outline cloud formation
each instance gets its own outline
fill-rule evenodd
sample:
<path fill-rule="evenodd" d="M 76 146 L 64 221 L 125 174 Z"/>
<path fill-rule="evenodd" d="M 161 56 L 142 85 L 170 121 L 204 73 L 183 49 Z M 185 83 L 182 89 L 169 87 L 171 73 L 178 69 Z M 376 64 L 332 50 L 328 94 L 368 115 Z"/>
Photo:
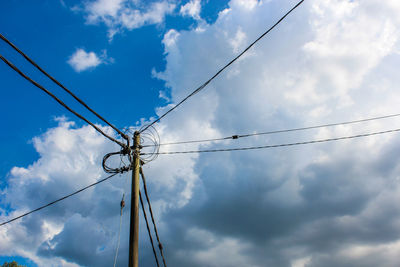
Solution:
<path fill-rule="evenodd" d="M 400 165 L 398 161 L 400 142 L 396 134 L 314 145 L 258 151 L 189 155 L 162 156 L 144 167 L 168 263 L 171 266 L 336 266 L 397 266 L 400 247 Z M 241 133 L 297 127 L 397 113 L 399 77 L 396 70 L 400 60 L 399 52 L 400 5 L 395 1 L 307 1 L 272 32 L 205 89 L 164 119 L 157 127 L 163 142 L 210 138 Z M 84 266 L 109 266 L 113 259 L 118 221 L 120 196 L 130 186 L 123 176 L 100 185 L 41 214 L 37 214 L 0 229 L 0 250 L 2 254 L 19 254 L 33 259 L 41 265 Z M 171 29 L 164 37 L 166 68 L 152 75 L 165 81 L 166 93 L 174 104 L 213 74 L 280 17 L 293 3 L 278 1 L 243 1 L 233 0 L 212 25 L 202 25 L 202 30 L 178 31 Z M 9 205 L 14 211 L 0 214 L 1 221 L 95 181 L 103 175 L 99 163 L 104 153 L 117 150 L 89 127 L 76 127 L 66 120 L 61 120 L 59 126 L 34 139 L 34 145 L 41 158 L 29 167 L 16 167 L 11 171 L 7 188 L 3 191 L 2 206 Z M 164 151 L 274 144 L 363 133 L 400 127 L 394 118 L 363 124 L 348 125 L 291 134 L 161 148 Z M 145 231 L 145 226 L 141 225 L 140 261 L 145 267 L 154 264 Z M 120 267 L 127 264 L 127 216 L 125 216 L 119 260 Z M 122 1 L 109 2 L 105 17 L 118 13 Z M 168 109 L 168 105 L 157 108 L 158 115 Z"/>
<path fill-rule="evenodd" d="M 144 26 L 142 25 L 159 24 L 163 22 L 166 15 L 171 13 L 175 8 L 175 4 L 171 3 L 168 1 L 157 1 L 149 3 L 142 1 L 116 0 L 95 0 L 86 2 L 83 9 L 86 14 L 86 23 L 91 24 L 104 23 L 108 28 L 108 34 L 110 39 L 119 31 L 123 29 L 131 30 Z"/>
<path fill-rule="evenodd" d="M 198 20 L 202 17 L 200 17 L 201 7 L 201 1 L 199 0 L 193 0 L 180 7 L 180 14 L 182 14 L 184 16 L 188 16 Z"/>
<path fill-rule="evenodd" d="M 71 55 L 67 62 L 76 72 L 81 72 L 87 70 L 93 69 L 101 64 L 106 64 L 110 62 L 114 62 L 112 58 L 108 58 L 105 49 L 102 54 L 103 55 L 98 56 L 96 53 L 92 52 L 86 52 L 83 48 L 79 48 Z"/>

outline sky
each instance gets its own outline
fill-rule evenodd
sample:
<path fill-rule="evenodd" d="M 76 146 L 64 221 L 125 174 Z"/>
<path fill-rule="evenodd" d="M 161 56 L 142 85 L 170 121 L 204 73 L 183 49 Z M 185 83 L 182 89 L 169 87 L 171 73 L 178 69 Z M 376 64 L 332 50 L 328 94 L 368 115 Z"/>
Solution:
<path fill-rule="evenodd" d="M 262 150 L 193 154 L 163 155 L 143 166 L 168 266 L 253 266 L 313 267 L 318 266 L 397 266 L 400 249 L 400 165 L 398 161 L 400 141 L 396 133 L 349 140 Z M 204 82 L 274 23 L 297 2 L 290 0 L 245 0 L 215 1 L 133 0 L 41 1 L 1 1 L 0 32 L 108 120 L 120 128 L 138 129 L 166 111 Z M 399 113 L 398 67 L 400 63 L 400 2 L 393 0 L 382 1 L 374 0 L 307 0 L 276 28 L 204 89 L 155 125 L 162 143 L 213 138 L 362 119 Z M 55 102 L 2 63 L 0 63 L 2 128 L 0 141 L 3 153 L 0 157 L 0 223 L 79 189 L 106 176 L 100 164 L 105 153 L 118 151 L 118 147 Z M 28 266 L 109 266 L 113 264 L 117 245 L 121 195 L 126 196 L 117 266 L 126 266 L 128 261 L 130 174 L 122 174 L 64 201 L 0 228 L 0 263 L 15 260 Z M 354 135 L 400 128 L 399 118 L 394 117 L 369 122 L 233 140 L 160 147 L 160 151 L 180 151 L 269 145 Z M 0 53 L 115 138 L 117 134 L 44 77 L 2 41 Z M 140 266 L 155 266 L 145 226 L 141 216 L 139 259 Z"/>

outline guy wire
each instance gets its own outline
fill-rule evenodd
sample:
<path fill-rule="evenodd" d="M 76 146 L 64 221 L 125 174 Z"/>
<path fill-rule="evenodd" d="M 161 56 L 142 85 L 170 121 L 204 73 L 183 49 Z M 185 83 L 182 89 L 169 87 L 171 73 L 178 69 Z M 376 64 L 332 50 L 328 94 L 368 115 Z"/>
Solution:
<path fill-rule="evenodd" d="M 158 245 L 159 250 L 162 257 L 164 267 L 167 267 L 163 251 L 163 246 L 160 240 L 157 228 L 154 217 L 147 189 L 146 180 L 143 171 L 142 167 L 140 167 L 139 171 L 142 178 L 144 190 L 146 198 L 148 204 L 148 208 L 150 213 L 154 229 L 155 234 L 157 239 Z"/>
<path fill-rule="evenodd" d="M 156 251 L 154 247 L 154 245 L 150 229 L 147 217 L 146 212 L 143 201 L 142 196 L 140 191 L 139 190 L 139 195 L 140 201 L 142 208 L 143 213 L 146 224 L 147 229 L 149 237 L 149 238 L 152 248 L 156 263 L 158 267 L 160 266 L 159 263 Z"/>

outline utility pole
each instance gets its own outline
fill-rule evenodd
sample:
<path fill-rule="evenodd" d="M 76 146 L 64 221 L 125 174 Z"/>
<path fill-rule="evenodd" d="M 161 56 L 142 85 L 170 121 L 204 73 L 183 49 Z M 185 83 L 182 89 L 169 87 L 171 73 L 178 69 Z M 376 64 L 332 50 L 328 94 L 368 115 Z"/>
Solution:
<path fill-rule="evenodd" d="M 139 225 L 139 216 L 138 212 L 139 204 L 139 181 L 140 159 L 140 134 L 137 130 L 134 134 L 133 154 L 132 165 L 132 176 L 131 199 L 131 206 L 130 227 L 129 250 L 129 267 L 138 267 L 138 247 Z"/>

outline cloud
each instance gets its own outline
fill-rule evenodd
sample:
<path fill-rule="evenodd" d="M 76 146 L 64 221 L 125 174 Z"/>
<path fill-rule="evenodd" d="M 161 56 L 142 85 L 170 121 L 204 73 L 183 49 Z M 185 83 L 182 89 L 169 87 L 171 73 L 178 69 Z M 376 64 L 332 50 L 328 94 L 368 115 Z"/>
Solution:
<path fill-rule="evenodd" d="M 126 208 L 123 216 L 120 251 L 118 265 L 127 265 L 129 229 L 130 183 L 130 175 L 120 175 L 46 209 L 14 222 L 0 229 L 0 237 L 3 241 L 0 245 L 0 255 L 20 255 L 33 260 L 40 266 L 109 266 L 113 262 L 116 246 L 121 196 L 125 193 Z M 57 118 L 58 126 L 33 139 L 34 148 L 39 154 L 39 160 L 26 167 L 14 167 L 10 172 L 6 188 L 0 197 L 1 205 L 8 208 L 1 210 L 0 217 L 1 222 L 19 215 L 24 212 L 31 210 L 90 184 L 106 176 L 101 167 L 102 157 L 110 151 L 118 151 L 118 147 L 93 130 L 90 126 L 76 127 L 74 123 L 64 118 Z M 172 162 L 161 159 L 154 171 L 159 173 L 163 168 L 165 176 L 152 176 L 152 172 L 145 167 L 145 173 L 153 177 L 148 182 L 150 192 L 162 189 L 163 195 L 153 195 L 153 206 L 156 216 L 166 209 L 183 206 L 190 197 L 194 173 L 190 168 L 185 170 L 185 166 L 193 166 L 193 157 L 183 157 L 177 165 L 178 170 L 165 168 Z M 141 220 L 140 242 L 144 251 L 141 262 L 152 262 L 144 225 Z M 118 167 L 121 161 L 117 158 L 109 164 Z M 107 134 L 113 135 L 111 128 L 102 127 Z M 165 232 L 163 224 L 159 223 L 160 231 Z"/>
<path fill-rule="evenodd" d="M 179 37 L 179 32 L 173 29 L 171 29 L 165 34 L 162 43 L 167 47 L 171 47 L 175 45 L 177 40 Z M 158 78 L 156 75 L 155 78 Z M 155 72 L 154 74 L 156 74 Z"/>
<path fill-rule="evenodd" d="M 86 23 L 91 24 L 104 23 L 108 28 L 108 36 L 111 38 L 118 32 L 124 29 L 131 30 L 150 24 L 159 24 L 163 22 L 166 15 L 172 13 L 175 8 L 175 4 L 171 3 L 168 1 L 159 1 L 148 3 L 140 1 L 116 0 L 95 0 L 93 1 L 88 1 L 84 6 L 83 11 L 86 15 Z"/>
<path fill-rule="evenodd" d="M 93 259 L 101 258 L 115 249 L 110 247 L 115 241 L 106 230 L 113 221 L 107 219 L 107 216 L 118 214 L 118 208 L 113 212 L 108 209 L 112 206 L 113 199 L 101 194 L 105 190 L 115 196 L 115 202 L 117 206 L 122 193 L 121 188 L 115 187 L 115 183 L 124 185 L 124 179 L 119 177 L 104 186 L 91 189 L 64 202 L 49 208 L 44 213 L 38 212 L 15 223 L 7 225 L 0 230 L 1 239 L 9 244 L 0 248 L 2 255 L 23 255 L 34 260 L 40 266 L 48 265 L 79 266 L 75 264 L 71 265 L 61 262 L 73 262 L 86 265 L 88 261 L 88 252 L 93 255 L 89 257 Z M 104 150 L 116 149 L 89 127 L 76 128 L 72 122 L 61 119 L 58 127 L 49 130 L 43 135 L 32 140 L 36 151 L 40 154 L 40 159 L 26 168 L 16 167 L 11 170 L 6 191 L 1 203 L 10 203 L 11 212 L 0 215 L 2 221 L 47 203 L 96 181 L 104 176 L 99 165 Z M 97 210 L 91 209 L 91 201 L 96 201 L 100 205 Z M 79 234 L 76 229 L 89 227 Z M 98 225 L 92 233 L 85 230 L 93 229 L 93 225 Z M 97 238 L 81 239 L 84 235 Z M 103 244 L 107 244 L 103 250 L 98 250 Z M 111 134 L 110 129 L 103 129 Z M 78 247 L 79 242 L 84 245 Z M 97 265 L 91 261 L 92 266 Z M 56 257 L 55 261 L 50 256 Z M 56 258 L 61 255 L 60 259 Z M 93 257 L 96 253 L 97 257 Z"/>
<path fill-rule="evenodd" d="M 259 1 L 257 0 L 232 0 L 230 3 L 231 6 L 240 8 L 241 9 L 247 10 L 251 10 L 255 8 L 259 3 Z"/>
<path fill-rule="evenodd" d="M 199 20 L 201 19 L 200 15 L 201 9 L 201 1 L 199 0 L 193 0 L 189 2 L 182 6 L 181 6 L 180 10 L 180 14 L 181 14 L 184 16 L 188 16 L 193 18 L 197 20 Z"/>
<path fill-rule="evenodd" d="M 229 266 L 233 256 L 240 263 L 244 254 L 247 266 L 363 266 L 367 262 L 364 257 L 368 252 L 375 253 L 371 265 L 395 266 L 396 258 L 384 258 L 394 254 L 399 237 L 399 210 L 392 205 L 398 201 L 399 186 L 396 171 L 400 165 L 390 160 L 399 143 L 394 136 L 382 136 L 378 138 L 290 149 L 252 152 L 200 155 L 196 162 L 195 169 L 198 176 L 190 199 L 185 206 L 170 213 L 166 218 L 174 240 L 170 246 L 174 251 L 171 261 L 178 266 Z M 399 38 L 397 17 L 392 15 L 388 19 L 388 7 L 374 8 L 376 1 L 358 2 L 316 1 L 306 3 L 244 57 L 194 98 L 162 121 L 163 132 L 172 132 L 184 139 L 210 138 L 267 129 L 280 129 L 359 117 L 366 117 L 381 113 L 396 113 L 393 97 L 397 98 L 396 87 L 397 78 L 385 71 L 394 68 L 394 57 Z M 247 5 L 239 1 L 231 1 L 228 11 L 222 13 L 215 24 L 206 26 L 203 31 L 179 32 L 178 38 L 170 38 L 170 33 L 165 35 L 164 41 L 167 64 L 166 70 L 158 75 L 170 89 L 173 102 L 177 102 L 214 73 L 260 34 L 290 7 L 279 2 L 256 2 Z M 226 144 L 201 145 L 201 148 L 230 147 L 284 142 L 359 133 L 372 130 L 390 128 L 391 122 L 380 122 L 367 125 L 339 127 L 295 135 L 275 136 Z M 239 240 L 245 247 L 235 247 L 236 257 L 217 248 L 227 240 Z M 203 256 L 192 260 L 185 259 L 183 251 Z M 195 253 L 199 251 L 219 253 L 218 263 L 210 254 Z M 379 212 L 379 208 L 388 206 L 389 210 Z M 382 79 L 389 83 L 382 87 Z M 382 89 L 389 94 L 382 96 Z M 160 115 L 166 108 L 159 108 Z M 371 250 L 374 246 L 382 249 Z M 205 244 L 204 237 L 210 242 Z"/>
<path fill-rule="evenodd" d="M 231 40 L 230 44 L 233 49 L 233 52 L 238 53 L 242 51 L 245 47 L 246 43 L 246 34 L 239 28 L 236 33 L 234 37 Z"/>
<path fill-rule="evenodd" d="M 400 186 L 398 157 L 400 142 L 396 133 L 354 140 L 258 151 L 162 156 L 144 166 L 161 238 L 164 245 L 168 266 L 230 266 L 234 265 L 259 266 L 397 266 L 400 240 Z M 397 113 L 399 77 L 397 73 L 400 21 L 397 15 L 400 7 L 396 1 L 307 1 L 242 58 L 195 96 L 156 125 L 163 142 L 212 138 L 234 134 L 297 127 Z M 115 250 L 121 194 L 130 188 L 125 176 L 115 178 L 56 206 L 0 229 L 0 253 L 9 255 L 16 254 L 31 258 L 42 265 L 109 266 Z M 176 103 L 213 74 L 287 11 L 293 3 L 278 1 L 232 1 L 213 25 L 202 25 L 202 30 L 167 31 L 163 40 L 166 69 L 153 72 L 153 77 L 164 80 L 171 103 Z M 2 221 L 92 182 L 103 176 L 99 163 L 104 154 L 118 149 L 88 127 L 77 127 L 67 120 L 61 120 L 59 126 L 34 139 L 33 143 L 41 158 L 30 166 L 13 168 L 1 199 L 2 207 L 10 206 L 12 211 L 0 215 Z M 283 143 L 385 130 L 400 127 L 394 119 L 286 134 L 182 146 L 161 146 L 163 151 L 234 147 Z M 143 223 L 140 224 L 141 264 L 148 266 L 154 263 Z M 128 216 L 124 216 L 119 266 L 126 265 Z M 103 14 L 111 17 L 120 11 L 121 2 Z M 160 115 L 169 108 L 170 104 L 156 108 Z"/>
<path fill-rule="evenodd" d="M 93 69 L 99 65 L 102 64 L 112 63 L 115 61 L 111 58 L 107 57 L 107 54 L 105 49 L 102 54 L 103 55 L 98 56 L 96 53 L 92 52 L 87 52 L 83 49 L 80 48 L 75 51 L 70 57 L 67 62 L 76 72 L 81 72 L 86 70 Z"/>

